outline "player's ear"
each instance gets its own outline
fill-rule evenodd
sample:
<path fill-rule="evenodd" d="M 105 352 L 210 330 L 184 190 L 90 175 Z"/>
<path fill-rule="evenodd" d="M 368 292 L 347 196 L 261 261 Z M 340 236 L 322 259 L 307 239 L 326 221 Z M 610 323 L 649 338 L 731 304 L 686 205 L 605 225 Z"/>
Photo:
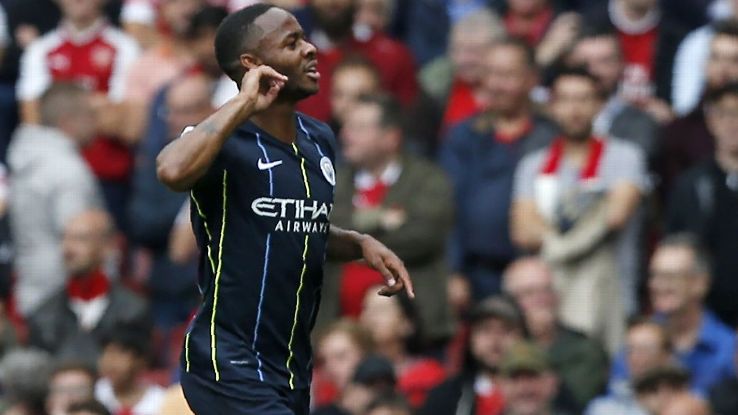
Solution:
<path fill-rule="evenodd" d="M 239 59 L 241 64 L 247 71 L 254 68 L 258 67 L 262 64 L 261 60 L 253 54 L 249 53 L 245 53 L 240 55 Z"/>

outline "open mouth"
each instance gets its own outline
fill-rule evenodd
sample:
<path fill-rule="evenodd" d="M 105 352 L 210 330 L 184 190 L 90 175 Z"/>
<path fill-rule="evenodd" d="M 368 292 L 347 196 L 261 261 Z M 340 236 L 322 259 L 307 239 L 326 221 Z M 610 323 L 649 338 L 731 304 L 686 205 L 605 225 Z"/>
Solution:
<path fill-rule="evenodd" d="M 317 82 L 320 78 L 320 74 L 318 70 L 317 69 L 317 62 L 313 61 L 306 67 L 305 72 L 309 78 Z"/>

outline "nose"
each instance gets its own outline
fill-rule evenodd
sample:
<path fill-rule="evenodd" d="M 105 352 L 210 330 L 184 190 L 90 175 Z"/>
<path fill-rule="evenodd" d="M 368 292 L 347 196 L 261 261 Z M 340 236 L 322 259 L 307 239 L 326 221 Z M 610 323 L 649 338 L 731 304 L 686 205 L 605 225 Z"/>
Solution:
<path fill-rule="evenodd" d="M 314 59 L 317 53 L 317 49 L 315 45 L 314 45 L 310 42 L 306 40 L 304 41 L 305 45 L 303 49 L 303 56 L 306 58 L 310 59 Z"/>

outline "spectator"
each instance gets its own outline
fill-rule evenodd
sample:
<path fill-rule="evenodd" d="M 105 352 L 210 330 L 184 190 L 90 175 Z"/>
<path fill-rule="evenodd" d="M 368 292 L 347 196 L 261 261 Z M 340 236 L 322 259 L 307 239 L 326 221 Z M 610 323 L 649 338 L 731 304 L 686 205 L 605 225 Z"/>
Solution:
<path fill-rule="evenodd" d="M 62 363 L 57 366 L 52 373 L 49 380 L 48 394 L 46 398 L 46 412 L 50 415 L 68 415 L 70 406 L 91 400 L 94 396 L 94 387 L 97 377 L 95 371 L 87 364 L 71 362 Z"/>
<path fill-rule="evenodd" d="M 662 240 L 653 255 L 651 263 L 649 286 L 650 298 L 657 318 L 663 319 L 679 361 L 692 375 L 691 389 L 704 396 L 713 385 L 735 373 L 733 358 L 736 345 L 735 335 L 732 330 L 718 320 L 712 312 L 705 307 L 704 301 L 710 285 L 710 266 L 694 237 L 677 233 Z"/>
<path fill-rule="evenodd" d="M 523 315 L 513 302 L 503 297 L 493 296 L 478 303 L 470 313 L 470 331 L 465 366 L 460 374 L 446 381 L 431 391 L 425 403 L 419 411 L 417 415 L 446 415 L 450 414 L 465 415 L 481 414 L 492 415 L 502 414 L 504 402 L 503 393 L 499 384 L 499 371 L 503 356 L 514 343 L 523 339 L 526 333 Z"/>
<path fill-rule="evenodd" d="M 157 11 L 155 6 L 151 0 L 124 0 L 120 15 L 121 25 L 125 32 L 135 39 L 142 50 L 147 50 L 156 44 L 159 34 L 157 30 Z"/>
<path fill-rule="evenodd" d="M 27 123 L 39 123 L 40 119 L 38 99 L 52 83 L 62 81 L 79 83 L 93 93 L 96 113 L 92 125 L 96 125 L 98 136 L 83 148 L 83 153 L 93 172 L 99 180 L 105 201 L 119 228 L 124 229 L 124 208 L 127 198 L 129 176 L 132 166 L 132 155 L 127 144 L 112 136 L 108 123 L 117 103 L 122 100 L 126 87 L 125 78 L 139 50 L 134 40 L 108 24 L 103 13 L 103 2 L 96 0 L 61 0 L 62 20 L 57 29 L 30 44 L 22 57 L 20 76 L 17 86 L 18 99 L 21 103 L 21 119 Z"/>
<path fill-rule="evenodd" d="M 642 152 L 632 144 L 615 139 L 598 137 L 592 133 L 592 120 L 602 107 L 596 79 L 586 71 L 563 71 L 553 82 L 550 110 L 564 133 L 548 148 L 526 156 L 518 167 L 513 199 L 511 232 L 513 240 L 520 248 L 531 250 L 541 249 L 542 256 L 552 265 L 561 301 L 561 315 L 563 323 L 601 341 L 611 353 L 618 349 L 623 335 L 626 305 L 635 303 L 635 278 L 617 258 L 638 258 L 636 234 L 628 231 L 635 225 L 633 218 L 642 196 L 646 191 L 645 164 Z"/>
<path fill-rule="evenodd" d="M 419 353 L 423 334 L 414 311 L 412 303 L 405 297 L 385 298 L 375 294 L 379 286 L 372 287 L 365 295 L 360 322 L 371 334 L 378 353 L 387 358 L 392 362 L 397 379 L 397 388 L 408 400 L 413 407 L 417 408 L 425 401 L 429 391 L 442 382 L 446 377 L 446 373 L 443 367 L 436 360 L 420 357 Z"/>
<path fill-rule="evenodd" d="M 418 92 L 414 61 L 410 52 L 405 45 L 392 39 L 382 32 L 373 32 L 369 30 L 363 33 L 353 31 L 354 17 L 356 0 L 314 0 L 304 9 L 295 12 L 303 28 L 313 44 L 318 48 L 317 63 L 321 77 L 319 82 L 320 92 L 316 95 L 302 101 L 298 106 L 299 110 L 322 120 L 329 120 L 330 114 L 331 78 L 336 65 L 348 54 L 360 54 L 376 65 L 381 75 L 383 87 L 406 106 L 412 104 Z"/>
<path fill-rule="evenodd" d="M 17 279 L 15 289 L 15 297 L 19 311 L 27 317 L 34 312 L 53 294 L 64 285 L 66 278 L 61 247 L 61 240 L 64 227 L 70 219 L 85 210 L 101 206 L 102 202 L 94 177 L 78 151 L 94 137 L 94 114 L 89 103 L 89 96 L 81 87 L 69 84 L 53 85 L 41 98 L 39 109 L 42 125 L 23 125 L 15 133 L 12 145 L 9 150 L 9 164 L 11 176 L 10 223 L 15 244 Z"/>
<path fill-rule="evenodd" d="M 454 216 L 449 184 L 440 168 L 404 152 L 401 112 L 399 105 L 389 97 L 367 97 L 359 100 L 349 113 L 342 132 L 343 154 L 349 166 L 338 174 L 335 192 L 336 205 L 331 214 L 332 223 L 338 226 L 345 226 L 374 236 L 399 255 L 414 276 L 415 289 L 418 294 L 415 313 L 420 317 L 420 328 L 426 336 L 423 341 L 427 343 L 441 342 L 452 336 L 454 327 L 445 294 L 445 286 L 448 273 L 443 257 L 445 244 Z M 358 316 L 367 288 L 382 283 L 382 275 L 357 262 L 342 266 L 339 277 L 327 275 L 325 289 L 338 293 L 324 295 L 323 307 L 325 312 L 338 308 L 341 315 Z"/>
<path fill-rule="evenodd" d="M 707 125 L 704 105 L 700 105 L 687 115 L 676 120 L 664 128 L 660 144 L 661 148 L 659 160 L 658 171 L 661 177 L 661 185 L 662 195 L 668 195 L 672 188 L 675 178 L 686 170 L 713 155 L 715 150 L 715 140 Z M 727 21 L 716 26 L 715 34 L 710 45 L 707 63 L 704 69 L 706 80 L 705 90 L 708 95 L 712 92 L 728 84 L 738 82 L 738 21 Z"/>
<path fill-rule="evenodd" d="M 485 94 L 488 98 L 488 111 L 460 123 L 450 131 L 441 150 L 440 158 L 455 187 L 456 207 L 456 225 L 450 244 L 449 254 L 454 275 L 450 281 L 453 303 L 457 308 L 462 306 L 471 290 L 476 300 L 500 291 L 501 274 L 517 253 L 509 239 L 509 211 L 514 172 L 518 162 L 526 153 L 547 145 L 557 133 L 553 124 L 534 113 L 529 96 L 537 81 L 533 52 L 527 45 L 517 40 L 506 39 L 495 43 L 486 56 Z"/>
<path fill-rule="evenodd" d="M 608 360 L 607 355 L 599 344 L 580 333 L 567 327 L 558 320 L 558 297 L 555 291 L 552 272 L 543 261 L 535 257 L 517 259 L 505 270 L 503 283 L 504 291 L 516 300 L 523 310 L 532 341 L 546 352 L 548 361 L 562 383 L 556 400 L 562 406 L 575 407 L 579 414 L 588 402 L 603 391 L 607 380 L 607 372 Z M 574 402 L 567 402 L 561 392 L 567 392 L 574 398 Z"/>
<path fill-rule="evenodd" d="M 657 367 L 643 373 L 635 382 L 635 389 L 642 407 L 645 408 L 648 414 L 662 414 L 662 412 L 669 403 L 676 401 L 685 396 L 689 396 L 689 373 L 681 367 L 673 365 L 668 365 L 661 367 Z"/>
<path fill-rule="evenodd" d="M 375 94 L 381 90 L 381 82 L 378 70 L 371 62 L 359 56 L 351 56 L 341 61 L 334 70 L 332 79 L 331 94 L 331 126 L 336 134 L 339 133 L 347 118 L 352 108 L 361 96 Z"/>
<path fill-rule="evenodd" d="M 395 4 L 396 0 L 357 0 L 356 5 L 355 24 L 358 30 L 362 31 L 367 30 L 374 32 L 386 32 L 392 20 L 395 9 Z"/>
<path fill-rule="evenodd" d="M 2 64 L 4 53 L 8 45 L 10 36 L 8 31 L 7 16 L 4 8 L 0 3 L 0 64 Z"/>
<path fill-rule="evenodd" d="M 735 213 L 738 209 L 738 141 L 736 136 L 735 121 L 738 111 L 738 84 L 732 83 L 709 94 L 705 104 L 706 121 L 711 134 L 715 137 L 716 147 L 714 155 L 686 172 L 678 178 L 672 192 L 666 218 L 668 232 L 689 232 L 697 236 L 711 253 L 711 284 L 706 304 L 712 310 L 729 326 L 738 326 L 738 306 L 735 299 L 738 294 L 738 286 L 734 277 L 738 272 L 738 257 L 730 247 L 738 246 L 738 224 L 735 220 Z"/>
<path fill-rule="evenodd" d="M 502 378 L 501 383 L 505 399 L 505 408 L 502 414 L 509 415 L 558 415 L 566 413 L 555 407 L 554 400 L 557 390 L 557 377 L 543 349 L 532 343 L 520 342 L 511 347 L 505 354 L 500 367 Z"/>
<path fill-rule="evenodd" d="M 486 72 L 486 55 L 495 40 L 499 40 L 504 34 L 504 28 L 498 16 L 486 8 L 468 15 L 457 22 L 451 30 L 447 56 L 436 59 L 424 67 L 420 73 L 420 78 L 423 89 L 444 111 L 442 127 L 446 129 L 482 110 L 484 106 L 484 92 L 483 85 Z"/>
<path fill-rule="evenodd" d="M 155 326 L 164 332 L 185 321 L 196 306 L 198 298 L 192 282 L 196 280 L 196 261 L 186 261 L 179 265 L 169 259 L 169 236 L 176 218 L 188 195 L 172 192 L 157 179 L 156 158 L 161 150 L 171 141 L 178 137 L 187 126 L 198 124 L 214 111 L 211 101 L 211 94 L 216 81 L 201 74 L 190 74 L 178 78 L 158 95 L 153 105 L 151 118 L 145 139 L 138 148 L 133 180 L 133 189 L 129 211 L 131 238 L 133 243 L 146 250 L 152 257 L 151 269 L 146 273 Z"/>
<path fill-rule="evenodd" d="M 316 410 L 312 415 L 360 415 L 364 414 L 371 402 L 377 398 L 394 390 L 396 383 L 396 379 L 392 363 L 385 358 L 375 355 L 371 355 L 364 358 L 358 366 L 350 382 L 344 389 L 338 400 L 333 404 Z"/>
<path fill-rule="evenodd" d="M 710 404 L 716 414 L 725 414 L 738 413 L 738 376 L 734 375 L 733 376 L 718 383 L 710 390 L 709 397 Z M 734 356 L 734 366 L 738 369 L 738 349 L 736 349 Z"/>
<path fill-rule="evenodd" d="M 675 113 L 681 116 L 687 115 L 695 109 L 699 104 L 705 88 L 705 70 L 695 70 L 695 68 L 703 68 L 709 59 L 710 45 L 715 35 L 715 28 L 723 23 L 719 21 L 699 27 L 688 34 L 680 44 L 675 57 L 672 96 L 672 100 Z M 738 1 L 732 0 L 726 0 L 732 5 L 730 18 L 734 19 L 738 18 Z"/>
<path fill-rule="evenodd" d="M 568 58 L 570 64 L 585 67 L 591 74 L 597 78 L 602 93 L 605 98 L 605 103 L 602 109 L 595 119 L 593 128 L 596 135 L 616 137 L 632 142 L 641 148 L 651 161 L 654 158 L 660 125 L 650 115 L 625 100 L 620 91 L 620 84 L 625 65 L 623 54 L 617 33 L 611 30 L 604 30 L 592 29 L 581 34 L 575 44 Z"/>
<path fill-rule="evenodd" d="M 59 357 L 94 363 L 98 356 L 100 340 L 108 336 L 123 322 L 148 327 L 148 312 L 144 300 L 110 279 L 103 266 L 106 254 L 110 249 L 114 229 L 109 215 L 102 210 L 87 210 L 69 219 L 65 226 L 62 248 L 66 269 L 69 276 L 68 284 L 60 289 L 29 317 L 29 341 L 32 345 L 45 349 Z"/>
<path fill-rule="evenodd" d="M 47 353 L 34 349 L 17 349 L 4 355 L 0 361 L 0 384 L 3 390 L 3 399 L 5 406 L 4 414 L 44 415 L 44 402 L 48 380 L 53 362 Z"/>
<path fill-rule="evenodd" d="M 141 376 L 147 368 L 147 358 L 150 353 L 148 336 L 135 326 L 118 326 L 108 337 L 103 340 L 103 351 L 99 360 L 98 367 L 101 377 L 95 387 L 95 397 L 114 415 L 149 415 L 158 413 L 164 398 L 164 392 L 163 388 L 143 382 Z"/>
<path fill-rule="evenodd" d="M 330 404 L 337 398 L 350 382 L 356 368 L 362 360 L 374 350 L 374 342 L 370 332 L 353 320 L 347 319 L 342 319 L 333 323 L 322 332 L 317 341 L 316 351 L 319 364 L 314 374 L 312 386 L 314 404 L 318 407 Z"/>
<path fill-rule="evenodd" d="M 158 44 L 148 49 L 136 59 L 126 79 L 126 88 L 122 116 L 118 121 L 119 134 L 129 142 L 134 143 L 138 142 L 143 136 L 151 103 L 160 89 L 193 64 L 194 57 L 186 38 L 189 24 L 193 17 L 202 6 L 203 0 L 162 0 L 159 9 L 161 24 L 167 29 L 160 37 Z"/>
<path fill-rule="evenodd" d="M 610 415 L 615 414 L 646 415 L 646 411 L 638 401 L 635 393 L 633 380 L 639 378 L 645 373 L 655 368 L 668 365 L 673 357 L 671 344 L 668 335 L 662 326 L 649 319 L 635 319 L 630 322 L 627 332 L 624 356 L 619 358 L 627 363 L 629 377 L 616 377 L 610 382 L 608 394 L 591 402 L 586 411 L 586 415 Z"/>
<path fill-rule="evenodd" d="M 68 411 L 67 415 L 111 415 L 111 414 L 104 405 L 99 402 L 95 401 L 89 401 L 87 402 L 77 403 L 71 406 L 69 411 Z"/>
<path fill-rule="evenodd" d="M 674 56 L 678 47 L 686 32 L 678 22 L 668 19 L 669 16 L 663 13 L 658 0 L 609 0 L 607 7 L 595 5 L 585 17 L 596 26 L 610 26 L 617 32 L 622 48 L 625 64 L 623 87 L 625 98 L 640 105 L 660 121 L 668 120 L 672 115 L 668 102 L 671 98 L 671 93 Z"/>
<path fill-rule="evenodd" d="M 707 403 L 701 399 L 689 394 L 685 394 L 667 402 L 662 411 L 657 414 L 660 415 L 711 415 L 712 413 Z"/>
<path fill-rule="evenodd" d="M 536 61 L 540 67 L 544 68 L 555 62 L 572 45 L 581 24 L 579 15 L 571 12 L 558 14 L 559 10 L 555 6 L 555 2 L 548 0 L 505 0 L 505 7 L 501 7 L 501 12 L 507 32 L 514 37 L 522 39 L 530 46 L 536 50 Z"/>
<path fill-rule="evenodd" d="M 401 395 L 395 394 L 389 394 L 385 395 L 382 395 L 370 403 L 363 415 L 412 415 L 412 411 L 406 400 Z"/>

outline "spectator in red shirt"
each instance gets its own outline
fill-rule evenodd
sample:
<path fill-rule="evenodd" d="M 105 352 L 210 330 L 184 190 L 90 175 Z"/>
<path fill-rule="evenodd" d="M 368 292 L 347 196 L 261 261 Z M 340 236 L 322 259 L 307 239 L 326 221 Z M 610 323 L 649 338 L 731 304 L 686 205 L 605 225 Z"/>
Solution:
<path fill-rule="evenodd" d="M 397 377 L 397 388 L 409 401 L 414 408 L 418 408 L 425 402 L 428 392 L 445 380 L 446 375 L 445 370 L 436 360 L 419 357 L 417 353 L 421 337 L 420 328 L 414 307 L 406 296 L 388 297 L 377 296 L 376 292 L 379 287 L 375 286 L 367 291 L 363 303 L 363 308 L 360 318 L 361 323 L 372 335 L 378 353 L 389 359 L 393 363 Z"/>
<path fill-rule="evenodd" d="M 77 82 L 96 93 L 95 101 L 98 111 L 99 132 L 105 132 L 104 118 L 111 109 L 112 104 L 121 100 L 125 90 L 125 78 L 139 50 L 134 40 L 108 24 L 103 15 L 103 2 L 99 0 L 61 0 L 62 22 L 57 29 L 30 44 L 22 58 L 20 78 L 17 87 L 18 98 L 21 102 L 21 117 L 25 123 L 39 123 L 38 98 L 54 81 L 68 81 Z M 119 227 L 123 227 L 125 213 L 124 208 L 127 197 L 127 183 L 132 167 L 132 155 L 126 143 L 108 135 L 100 135 L 83 149 L 83 153 L 93 172 L 99 180 L 109 209 L 114 216 Z"/>
<path fill-rule="evenodd" d="M 320 93 L 300 102 L 298 106 L 300 111 L 325 121 L 330 119 L 331 78 L 335 67 L 347 54 L 356 53 L 364 56 L 377 66 L 381 75 L 383 86 L 406 106 L 412 104 L 418 92 L 415 63 L 409 49 L 401 43 L 392 39 L 384 33 L 373 31 L 367 27 L 362 30 L 354 30 L 355 0 L 313 0 L 309 6 L 295 13 L 306 33 L 318 49 L 318 70 L 322 76 L 319 83 Z"/>

